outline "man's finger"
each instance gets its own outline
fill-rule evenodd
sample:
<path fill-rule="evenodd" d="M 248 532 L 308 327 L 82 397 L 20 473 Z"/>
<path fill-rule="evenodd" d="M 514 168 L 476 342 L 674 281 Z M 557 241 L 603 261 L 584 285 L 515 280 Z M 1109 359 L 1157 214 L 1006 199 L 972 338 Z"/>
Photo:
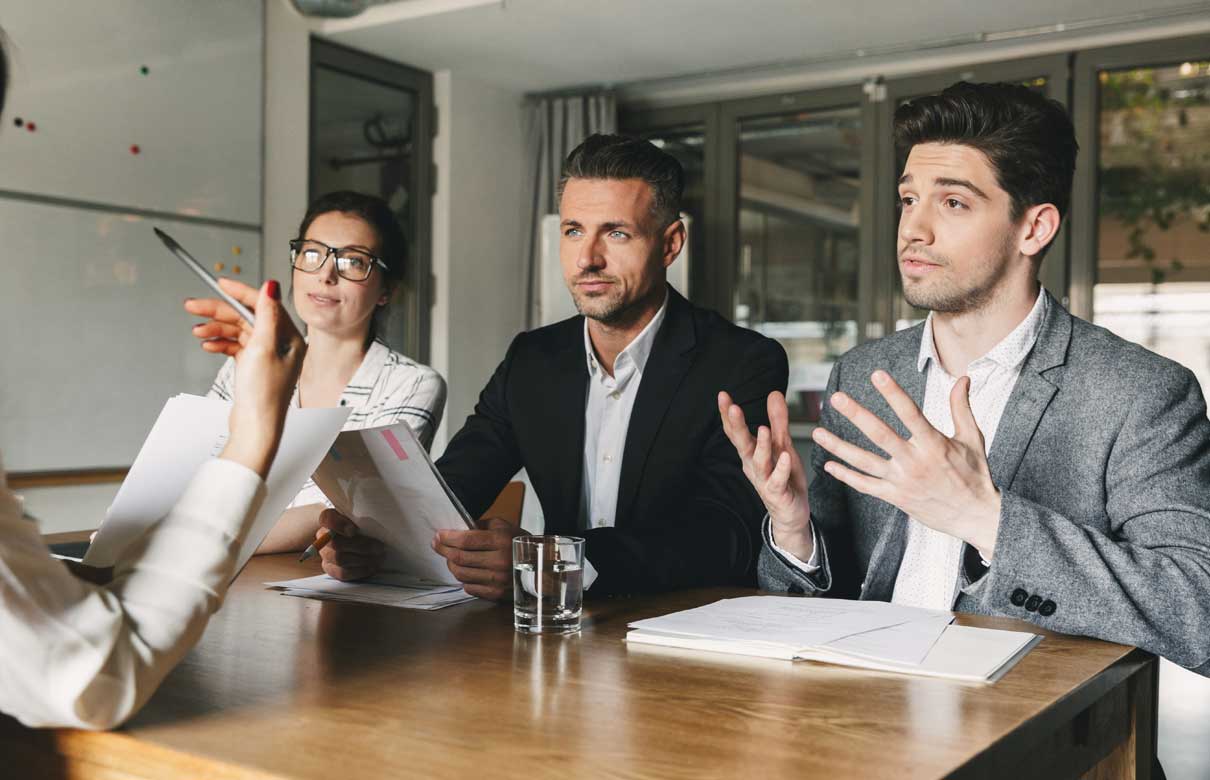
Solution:
<path fill-rule="evenodd" d="M 461 582 L 465 584 L 482 585 L 492 587 L 502 588 L 511 584 L 511 572 L 480 568 L 464 567 L 448 562 L 449 571 Z"/>
<path fill-rule="evenodd" d="M 906 443 L 897 433 L 879 418 L 842 391 L 833 394 L 830 400 L 834 408 L 856 426 L 872 442 L 893 457 L 903 454 Z"/>
<path fill-rule="evenodd" d="M 830 461 L 825 464 L 824 468 L 830 475 L 861 493 L 885 500 L 888 500 L 889 485 L 883 480 L 862 474 L 835 461 Z"/>
<path fill-rule="evenodd" d="M 768 428 L 760 426 L 757 433 L 756 443 L 751 460 L 756 477 L 762 481 L 767 480 L 771 470 L 774 456 L 772 451 L 771 438 Z"/>
<path fill-rule="evenodd" d="M 748 460 L 751 456 L 755 442 L 747 426 L 742 408 L 735 404 L 727 392 L 720 392 L 718 398 L 720 414 L 725 434 L 737 451 L 742 460 Z"/>
<path fill-rule="evenodd" d="M 770 431 L 774 448 L 779 452 L 790 449 L 793 445 L 789 430 L 789 413 L 785 397 L 781 392 L 773 391 L 767 398 L 767 412 L 770 425 Z"/>
<path fill-rule="evenodd" d="M 812 433 L 812 440 L 833 455 L 865 473 L 878 478 L 885 478 L 890 463 L 886 459 L 850 443 L 821 427 L 815 429 Z"/>
<path fill-rule="evenodd" d="M 984 447 L 984 438 L 975 418 L 969 400 L 970 378 L 966 376 L 959 379 L 951 390 L 950 398 L 952 417 L 954 424 L 954 438 L 982 451 Z"/>
<path fill-rule="evenodd" d="M 437 550 L 452 565 L 466 568 L 500 570 L 507 570 L 511 562 L 511 555 L 503 555 L 498 551 L 471 551 L 448 547 L 443 547 Z"/>
<path fill-rule="evenodd" d="M 871 381 L 906 428 L 912 438 L 921 443 L 937 438 L 940 434 L 928 421 L 912 399 L 885 370 L 876 370 L 871 377 Z"/>
<path fill-rule="evenodd" d="M 503 537 L 498 531 L 492 530 L 456 530 L 452 531 L 440 531 L 438 534 L 441 545 L 465 550 L 478 551 L 493 550 L 507 548 L 511 543 L 511 539 Z"/>

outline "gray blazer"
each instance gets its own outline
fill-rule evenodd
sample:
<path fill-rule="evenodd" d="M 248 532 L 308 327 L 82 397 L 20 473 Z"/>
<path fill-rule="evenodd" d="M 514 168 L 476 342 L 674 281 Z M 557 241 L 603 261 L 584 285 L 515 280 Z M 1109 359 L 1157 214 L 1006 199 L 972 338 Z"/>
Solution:
<path fill-rule="evenodd" d="M 1188 369 L 1071 315 L 1052 299 L 1046 319 L 1007 404 L 988 457 L 993 480 L 1002 493 L 1001 521 L 993 561 L 982 577 L 968 554 L 960 575 L 957 611 L 1020 618 L 1051 630 L 1138 646 L 1210 677 L 1210 423 L 1197 381 Z M 762 589 L 890 601 L 907 540 L 907 515 L 893 506 L 848 488 L 822 470 L 829 454 L 815 446 L 809 498 L 822 566 L 808 577 L 770 548 L 768 522 L 758 572 Z M 833 368 L 826 392 L 843 390 L 906 436 L 906 430 L 868 380 L 873 370 L 884 367 L 920 406 L 925 388 L 925 375 L 916 368 L 922 325 L 852 349 Z M 881 453 L 858 429 L 826 404 L 821 422 L 827 429 L 860 446 Z"/>

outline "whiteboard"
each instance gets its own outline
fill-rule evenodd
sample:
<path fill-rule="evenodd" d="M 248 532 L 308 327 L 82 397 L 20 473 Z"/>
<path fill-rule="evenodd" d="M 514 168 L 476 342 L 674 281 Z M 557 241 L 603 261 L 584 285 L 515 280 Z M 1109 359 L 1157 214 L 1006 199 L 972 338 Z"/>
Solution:
<path fill-rule="evenodd" d="M 181 308 L 185 296 L 204 297 L 208 289 L 163 247 L 152 231 L 153 224 L 163 228 L 206 265 L 260 257 L 260 234 L 56 206 L 0 202 L 0 235 L 4 236 L 4 282 L 0 287 L 4 337 L 0 349 L 0 446 L 9 472 L 129 466 L 167 397 L 179 393 L 205 393 L 223 360 L 202 351 L 189 331 L 194 319 Z M 261 278 L 256 260 L 236 277 L 255 285 Z M 230 253 L 238 245 L 242 253 L 238 258 Z"/>
<path fill-rule="evenodd" d="M 0 138 L 0 189 L 259 225 L 261 218 L 262 60 L 263 46 L 262 3 L 246 0 L 123 0 L 0 0 L 0 23 L 4 28 L 12 71 Z"/>
<path fill-rule="evenodd" d="M 0 240 L 4 254 L 0 294 L 0 449 L 10 472 L 129 466 L 165 400 L 173 394 L 205 392 L 222 361 L 200 350 L 190 333 L 191 318 L 181 308 L 183 297 L 206 295 L 206 289 L 155 239 L 151 225 L 161 226 L 208 266 L 223 262 L 226 273 L 254 285 L 260 282 L 263 112 L 263 4 L 257 0 L 0 0 L 0 10 L 11 66 L 9 98 L 0 122 Z"/>

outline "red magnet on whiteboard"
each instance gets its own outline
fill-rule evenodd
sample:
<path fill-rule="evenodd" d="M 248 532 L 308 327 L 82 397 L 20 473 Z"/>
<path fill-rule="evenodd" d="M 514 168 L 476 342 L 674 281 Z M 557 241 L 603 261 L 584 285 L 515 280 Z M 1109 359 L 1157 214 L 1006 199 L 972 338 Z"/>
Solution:
<path fill-rule="evenodd" d="M 139 154 L 141 150 L 139 145 L 135 144 L 130 146 L 130 152 L 135 155 Z"/>
<path fill-rule="evenodd" d="M 26 123 L 26 128 L 31 132 L 36 131 L 36 124 L 32 121 Z"/>

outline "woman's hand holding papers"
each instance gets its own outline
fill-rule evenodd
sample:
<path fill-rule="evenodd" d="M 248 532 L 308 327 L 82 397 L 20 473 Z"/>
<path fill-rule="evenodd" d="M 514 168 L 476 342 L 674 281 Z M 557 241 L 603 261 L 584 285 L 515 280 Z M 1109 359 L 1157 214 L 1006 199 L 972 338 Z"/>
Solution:
<path fill-rule="evenodd" d="M 789 430 L 789 416 L 785 397 L 779 392 L 770 393 L 767 403 L 769 427 L 760 426 L 754 438 L 749 430 L 742 410 L 726 392 L 719 392 L 718 403 L 724 431 L 739 454 L 745 475 L 754 487 L 769 513 L 772 532 L 777 545 L 803 561 L 809 561 L 813 552 L 813 546 L 805 469 L 793 445 Z"/>
<path fill-rule="evenodd" d="M 323 571 L 333 578 L 344 581 L 360 580 L 371 576 L 380 570 L 386 550 L 385 545 L 379 540 L 359 534 L 357 526 L 337 510 L 328 507 L 319 516 L 320 529 L 316 533 L 317 538 L 327 530 L 331 535 L 331 542 L 320 550 Z"/>
<path fill-rule="evenodd" d="M 223 289 L 255 312 L 256 326 L 249 325 L 226 303 L 212 299 L 193 299 L 185 302 L 186 311 L 210 320 L 194 327 L 194 335 L 203 340 L 201 346 L 206 351 L 233 356 L 236 362 L 235 398 L 230 418 L 228 441 L 220 457 L 242 464 L 265 478 L 280 442 L 287 407 L 299 377 L 306 346 L 280 302 L 280 287 L 277 281 L 268 281 L 258 290 L 233 280 L 220 279 Z"/>

